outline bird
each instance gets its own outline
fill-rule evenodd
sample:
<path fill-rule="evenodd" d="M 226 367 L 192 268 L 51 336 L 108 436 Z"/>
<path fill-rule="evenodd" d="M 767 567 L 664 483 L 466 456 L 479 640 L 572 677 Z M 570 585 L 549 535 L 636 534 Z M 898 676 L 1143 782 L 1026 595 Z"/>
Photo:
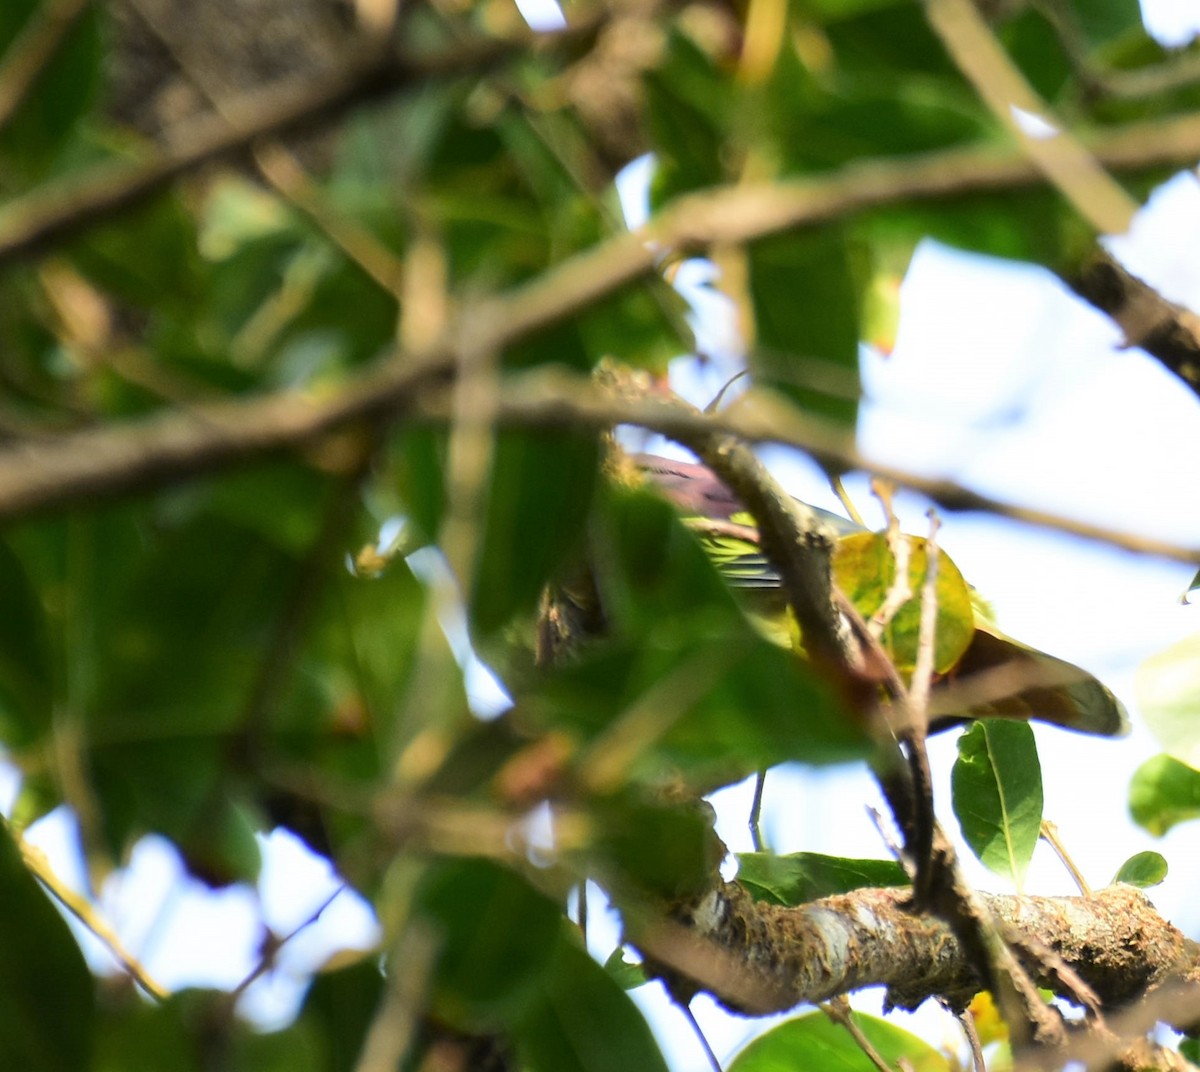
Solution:
<path fill-rule="evenodd" d="M 1126 709 L 1110 690 L 1084 669 L 1023 643 L 1000 630 L 983 600 L 971 589 L 973 631 L 953 665 L 939 672 L 930 700 L 930 731 L 945 729 L 973 719 L 997 717 L 1040 721 L 1070 730 L 1100 736 L 1122 736 L 1130 730 Z M 797 639 L 777 572 L 762 551 L 755 522 L 737 496 L 706 465 L 639 452 L 630 458 L 643 481 L 671 502 L 697 534 L 707 554 L 731 588 L 741 595 L 749 615 L 770 639 L 795 646 Z M 864 526 L 826 510 L 804 504 L 835 543 L 869 532 Z"/>

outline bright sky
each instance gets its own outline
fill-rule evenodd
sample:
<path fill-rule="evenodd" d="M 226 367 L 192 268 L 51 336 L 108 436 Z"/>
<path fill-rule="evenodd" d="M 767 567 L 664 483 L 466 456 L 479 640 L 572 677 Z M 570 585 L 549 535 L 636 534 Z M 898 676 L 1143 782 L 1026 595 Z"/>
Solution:
<path fill-rule="evenodd" d="M 866 356 L 860 434 L 864 453 L 913 471 L 944 474 L 999 497 L 1195 545 L 1200 544 L 1200 501 L 1195 494 L 1194 463 L 1200 456 L 1200 405 L 1191 393 L 1138 351 L 1122 351 L 1113 326 L 1071 296 L 1045 272 L 926 246 L 918 252 L 903 288 L 903 317 L 895 351 L 888 359 Z M 1176 602 L 1193 570 L 986 517 L 950 515 L 939 539 L 966 575 L 995 606 L 1008 632 L 1095 671 L 1132 707 L 1131 674 L 1140 659 L 1200 627 L 1200 610 Z M 260 912 L 278 933 L 294 928 L 337 888 L 337 878 L 288 834 L 262 839 L 266 865 L 258 891 L 234 890 L 216 898 L 184 876 L 175 853 L 161 839 L 146 839 L 102 892 L 102 909 L 154 975 L 171 988 L 193 985 L 234 986 L 253 966 Z M 1200 823 L 1183 826 L 1158 843 L 1131 825 L 1124 806 L 1129 774 L 1158 747 L 1141 728 L 1115 745 L 1049 729 L 1038 732 L 1046 778 L 1046 812 L 1093 883 L 1104 884 L 1127 856 L 1146 847 L 1163 850 L 1174 870 L 1153 898 L 1165 914 L 1194 935 L 1200 928 L 1194 861 L 1200 861 Z M 862 802 L 878 799 L 864 772 L 773 772 L 768 785 L 766 833 L 774 848 L 885 856 Z M 1187 176 L 1168 184 L 1115 249 L 1130 266 L 1173 298 L 1200 307 L 1200 187 Z M 368 906 L 346 892 L 283 954 L 283 970 L 252 986 L 243 1008 L 264 1026 L 285 1020 L 301 994 L 303 976 L 338 946 L 369 946 L 376 933 Z M 708 1070 L 703 1054 L 661 992 L 637 991 L 678 1072 Z M 737 347 L 720 298 L 701 284 L 709 269 L 698 263 L 682 275 L 687 292 L 703 309 L 696 322 L 710 352 L 730 355 Z M 1183 41 L 1200 25 L 1200 10 L 1188 0 L 1143 0 L 1149 25 L 1166 40 Z M 786 485 L 802 498 L 836 508 L 821 474 L 794 453 L 767 454 Z M 68 820 L 59 812 L 30 830 L 30 839 L 48 848 L 67 879 L 82 887 Z M 720 832 L 733 849 L 747 849 L 748 784 L 720 793 Z M 747 1022 L 710 1014 L 702 998 L 696 1008 L 712 1044 L 723 1058 L 748 1031 Z M 1059 865 L 1041 848 L 1026 882 L 1039 893 L 1074 892 Z M 944 806 L 954 740 L 943 734 L 931 748 Z M 551 26 L 558 13 L 551 0 L 521 0 L 533 23 Z M 909 497 L 900 501 L 910 532 L 923 530 L 925 504 Z M 596 922 L 592 939 L 598 955 L 610 952 L 616 932 Z M 12 799 L 11 771 L 0 770 L 0 805 Z M 871 507 L 863 482 L 850 480 L 850 491 L 861 507 Z M 707 401 L 724 375 L 716 371 L 697 391 Z M 972 875 L 982 888 L 1000 889 L 1001 881 L 976 869 Z M 83 942 L 96 966 L 108 957 L 86 936 Z M 945 806 L 943 822 L 957 828 Z"/>

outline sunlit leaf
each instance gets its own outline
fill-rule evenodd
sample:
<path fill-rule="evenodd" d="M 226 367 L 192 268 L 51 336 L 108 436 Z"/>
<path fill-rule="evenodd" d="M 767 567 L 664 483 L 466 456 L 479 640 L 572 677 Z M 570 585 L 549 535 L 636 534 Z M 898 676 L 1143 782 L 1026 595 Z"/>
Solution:
<path fill-rule="evenodd" d="M 1168 866 L 1166 859 L 1159 853 L 1152 851 L 1143 851 L 1132 856 L 1121 865 L 1113 879 L 1113 883 L 1124 883 L 1142 888 L 1151 887 L 1159 884 L 1167 878 Z"/>
<path fill-rule="evenodd" d="M 1177 824 L 1200 818 L 1200 772 L 1165 753 L 1146 760 L 1134 773 L 1129 788 L 1129 808 L 1134 821 L 1156 836 L 1161 836 Z"/>
<path fill-rule="evenodd" d="M 877 1067 L 845 1028 L 833 1022 L 820 1012 L 813 1012 L 778 1025 L 746 1046 L 727 1067 L 727 1072 L 779 1072 L 784 1069 L 819 1069 L 823 1072 L 877 1072 Z M 916 1072 L 950 1072 L 951 1066 L 946 1057 L 912 1034 L 884 1020 L 861 1013 L 853 1013 L 855 1023 L 882 1059 L 891 1067 L 911 1067 Z"/>
<path fill-rule="evenodd" d="M 1200 709 L 1200 632 L 1187 637 L 1145 660 L 1138 669 L 1134 680 L 1138 706 L 1148 727 L 1167 753 L 1184 763 L 1200 769 L 1200 720 L 1196 717 Z"/>
<path fill-rule="evenodd" d="M 896 579 L 896 560 L 884 534 L 863 532 L 841 537 L 834 547 L 833 568 L 835 582 L 865 618 L 870 619 L 886 602 Z M 943 550 L 937 558 L 937 612 L 934 648 L 934 668 L 944 673 L 956 665 L 969 646 L 975 631 L 973 606 L 969 589 L 957 568 Z M 884 646 L 901 672 L 911 672 L 917 659 L 923 585 L 926 573 L 926 543 L 921 537 L 905 536 L 908 553 L 908 597 L 885 628 L 882 637 Z"/>
<path fill-rule="evenodd" d="M 902 886 L 910 883 L 907 874 L 897 862 L 888 860 L 844 858 L 813 853 L 799 853 L 784 855 L 756 852 L 738 854 L 739 870 L 736 880 L 748 889 L 756 899 L 787 906 L 795 905 L 864 887 Z"/>
<path fill-rule="evenodd" d="M 965 840 L 982 862 L 991 870 L 1020 884 L 1039 838 L 1043 803 L 1040 765 L 1032 729 L 1026 723 L 984 719 L 971 726 L 958 740 L 958 757 L 952 772 L 952 803 Z"/>

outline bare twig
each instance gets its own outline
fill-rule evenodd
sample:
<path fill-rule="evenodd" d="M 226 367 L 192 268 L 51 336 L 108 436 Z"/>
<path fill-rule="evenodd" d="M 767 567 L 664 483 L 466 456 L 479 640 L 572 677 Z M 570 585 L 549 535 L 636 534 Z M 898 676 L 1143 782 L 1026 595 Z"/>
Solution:
<path fill-rule="evenodd" d="M 107 948 L 122 969 L 143 991 L 158 1001 L 168 1000 L 170 992 L 155 980 L 132 954 L 128 952 L 115 932 L 99 914 L 95 906 L 65 885 L 55 872 L 45 854 L 14 832 L 24 864 L 54 898 Z"/>
<path fill-rule="evenodd" d="M 282 937 L 271 937 L 257 963 L 229 994 L 230 1000 L 233 1004 L 255 981 L 273 968 L 279 953 L 283 947 L 303 931 L 317 923 L 322 915 L 338 896 L 349 887 L 343 882 L 336 887 L 307 918 Z"/>
<path fill-rule="evenodd" d="M 710 1044 L 692 1010 L 687 1004 L 679 1001 L 678 1006 L 699 1042 L 705 1054 L 708 1063 L 713 1072 L 723 1072 L 720 1061 Z"/>
<path fill-rule="evenodd" d="M 377 41 L 367 42 L 344 67 L 317 78 L 305 78 L 267 86 L 227 100 L 221 114 L 188 121 L 167 133 L 168 148 L 137 163 L 102 166 L 8 203 L 0 217 L 0 264 L 41 252 L 70 235 L 136 205 L 177 178 L 217 158 L 242 150 L 263 138 L 325 121 L 376 97 L 442 79 L 484 74 L 496 65 L 559 42 L 569 46 L 589 38 L 596 30 L 593 22 L 546 34 L 522 34 L 503 39 L 482 39 L 471 44 L 461 43 L 443 54 L 415 57 L 382 50 Z"/>
<path fill-rule="evenodd" d="M 965 1010 L 956 1016 L 962 1030 L 970 1052 L 973 1072 L 986 1072 L 986 1063 L 984 1057 L 980 1038 L 971 1011 Z"/>
<path fill-rule="evenodd" d="M 1067 851 L 1060 838 L 1056 824 L 1048 820 L 1042 819 L 1039 836 L 1049 844 L 1078 887 L 1082 895 L 1086 897 L 1092 895 L 1091 888 Z"/>
<path fill-rule="evenodd" d="M 863 1032 L 855 1020 L 849 1002 L 843 995 L 818 1006 L 821 1011 L 833 1022 L 843 1027 L 851 1036 L 862 1052 L 879 1072 L 895 1072 L 873 1045 Z"/>

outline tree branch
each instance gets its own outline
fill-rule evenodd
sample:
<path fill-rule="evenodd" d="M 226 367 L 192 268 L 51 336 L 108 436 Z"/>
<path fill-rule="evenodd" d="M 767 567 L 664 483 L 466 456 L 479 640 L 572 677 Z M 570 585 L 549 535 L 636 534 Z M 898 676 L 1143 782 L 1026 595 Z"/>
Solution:
<path fill-rule="evenodd" d="M 1151 354 L 1200 397 L 1200 316 L 1190 310 L 1167 299 L 1129 272 L 1104 251 L 1097 250 L 1081 264 L 1077 271 L 1064 275 L 1064 281 L 1078 294 L 1117 323 L 1124 334 L 1127 346 L 1140 348 Z"/>
<path fill-rule="evenodd" d="M 632 942 L 668 976 L 682 977 L 710 993 L 730 1009 L 752 1015 L 776 1013 L 871 986 L 887 987 L 887 1006 L 912 1010 L 932 996 L 962 1009 L 983 986 L 976 964 L 965 954 L 946 922 L 907 910 L 910 890 L 865 888 L 791 908 L 756 901 L 737 883 L 724 883 L 690 907 L 675 912 L 672 921 L 641 922 L 632 914 Z M 1092 989 L 1107 1009 L 1139 1000 L 1147 990 L 1183 980 L 1198 965 L 1198 947 L 1158 914 L 1148 899 L 1134 887 L 1117 884 L 1089 897 L 1060 898 L 978 894 L 1000 927 L 1052 949 Z M 1033 956 L 1023 962 L 1038 984 L 1070 998 L 1070 991 Z"/>
<path fill-rule="evenodd" d="M 41 253 L 67 237 L 136 206 L 175 179 L 216 159 L 244 149 L 263 138 L 326 121 L 363 102 L 435 80 L 482 74 L 507 60 L 558 44 L 568 47 L 588 40 L 595 33 L 596 23 L 588 22 L 566 30 L 460 43 L 440 55 L 413 56 L 382 48 L 374 38 L 364 41 L 352 60 L 329 74 L 269 85 L 226 100 L 221 113 L 183 122 L 164 136 L 169 149 L 153 153 L 138 163 L 102 165 L 9 202 L 0 215 L 0 265 Z"/>

